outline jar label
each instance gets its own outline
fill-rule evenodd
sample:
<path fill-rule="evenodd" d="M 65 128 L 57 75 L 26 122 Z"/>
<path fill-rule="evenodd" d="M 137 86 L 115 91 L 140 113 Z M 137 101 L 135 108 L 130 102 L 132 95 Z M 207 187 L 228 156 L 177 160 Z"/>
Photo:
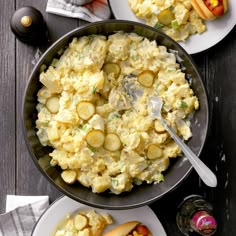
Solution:
<path fill-rule="evenodd" d="M 191 220 L 191 226 L 198 232 L 203 235 L 212 235 L 215 231 L 217 227 L 217 224 L 215 219 L 213 216 L 209 215 L 209 213 L 205 211 L 197 211 L 193 216 Z"/>

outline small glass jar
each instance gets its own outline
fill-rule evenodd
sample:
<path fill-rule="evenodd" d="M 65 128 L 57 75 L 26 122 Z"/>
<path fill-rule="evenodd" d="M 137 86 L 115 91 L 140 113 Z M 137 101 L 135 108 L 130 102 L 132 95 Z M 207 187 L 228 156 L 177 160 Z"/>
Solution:
<path fill-rule="evenodd" d="M 213 208 L 211 204 L 205 200 L 202 196 L 198 195 L 191 195 L 183 199 L 183 201 L 178 208 L 178 210 L 176 218 L 176 222 L 178 227 L 183 234 L 187 236 L 194 235 L 199 235 L 208 236 L 213 235 L 216 231 L 217 227 L 217 223 L 215 218 L 213 215 Z"/>

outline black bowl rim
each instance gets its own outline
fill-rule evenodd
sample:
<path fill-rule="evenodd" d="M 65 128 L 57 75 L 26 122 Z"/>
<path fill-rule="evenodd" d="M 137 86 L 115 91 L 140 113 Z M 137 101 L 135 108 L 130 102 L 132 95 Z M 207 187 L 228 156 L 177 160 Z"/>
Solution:
<path fill-rule="evenodd" d="M 26 144 L 31 157 L 38 169 L 48 181 L 62 193 L 75 200 L 84 204 L 94 207 L 105 209 L 117 210 L 128 209 L 139 207 L 150 204 L 159 199 L 164 195 L 170 193 L 180 185 L 187 177 L 191 172 L 193 168 L 191 164 L 189 168 L 179 181 L 177 182 L 168 190 L 154 198 L 138 203 L 121 206 L 109 206 L 101 204 L 92 203 L 83 199 L 76 197 L 69 192 L 59 186 L 52 180 L 48 177 L 39 165 L 36 157 L 32 150 L 32 149 L 27 137 L 27 133 L 25 124 L 24 113 L 25 107 L 24 107 L 26 96 L 27 91 L 33 75 L 38 69 L 39 65 L 41 65 L 45 58 L 48 53 L 62 41 L 66 38 L 68 38 L 75 33 L 87 28 L 98 25 L 105 24 L 119 23 L 120 24 L 127 24 L 127 23 L 139 26 L 156 32 L 164 37 L 169 39 L 176 47 L 183 51 L 185 55 L 191 63 L 195 70 L 204 93 L 206 97 L 206 127 L 204 135 L 204 140 L 196 156 L 200 156 L 206 142 L 207 137 L 209 130 L 209 101 L 205 86 L 200 75 L 196 65 L 193 59 L 190 54 L 188 54 L 186 50 L 179 44 L 170 37 L 157 29 L 139 22 L 132 21 L 128 20 L 119 20 L 113 19 L 111 20 L 105 20 L 86 24 L 82 26 L 76 28 L 68 32 L 55 41 L 41 56 L 37 63 L 35 65 L 30 74 L 28 78 L 29 78 L 24 91 L 23 98 L 21 114 L 21 118 L 23 129 L 23 133 Z"/>

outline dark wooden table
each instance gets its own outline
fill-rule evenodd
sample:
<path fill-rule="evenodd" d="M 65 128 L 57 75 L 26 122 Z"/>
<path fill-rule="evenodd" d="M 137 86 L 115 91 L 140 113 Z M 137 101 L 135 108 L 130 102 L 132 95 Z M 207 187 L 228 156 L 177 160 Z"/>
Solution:
<path fill-rule="evenodd" d="M 199 179 L 195 171 L 176 189 L 163 198 L 152 204 L 151 206 L 164 226 L 168 235 L 175 236 L 181 235 L 175 223 L 176 209 L 182 198 L 190 194 L 200 194 L 204 196 L 213 204 L 219 227 L 216 235 L 223 236 L 236 236 L 236 186 L 233 181 L 236 181 L 236 70 L 236 28 L 234 28 L 220 43 L 209 50 L 193 56 L 201 74 L 209 96 L 210 116 L 210 128 L 207 141 L 201 157 L 208 166 L 216 173 L 218 180 L 218 186 L 214 189 L 206 187 Z M 33 47 L 16 40 L 9 27 L 9 20 L 16 9 L 25 6 L 34 6 L 43 13 L 49 29 L 51 39 L 50 44 L 67 32 L 87 22 L 76 20 L 45 13 L 47 0 L 1 0 L 0 15 L 0 65 L 0 146 L 1 150 L 0 157 L 0 213 L 5 212 L 5 200 L 7 194 L 28 195 L 49 195 L 52 202 L 62 195 L 44 178 L 36 168 L 27 150 L 22 131 L 21 113 L 23 93 L 30 73 L 33 67 L 33 63 L 37 50 L 44 51 L 47 47 L 41 48 Z"/>

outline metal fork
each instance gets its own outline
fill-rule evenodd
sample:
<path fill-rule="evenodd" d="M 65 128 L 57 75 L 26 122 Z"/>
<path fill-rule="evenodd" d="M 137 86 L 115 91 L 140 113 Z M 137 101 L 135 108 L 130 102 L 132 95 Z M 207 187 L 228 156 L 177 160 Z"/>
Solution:
<path fill-rule="evenodd" d="M 217 185 L 217 179 L 214 173 L 196 156 L 193 152 L 180 138 L 175 132 L 166 122 L 163 118 L 161 114 L 161 112 L 163 104 L 162 99 L 157 96 L 154 96 L 150 97 L 150 103 L 152 110 L 153 116 L 159 120 L 166 130 L 177 144 L 178 144 L 182 151 L 188 159 L 204 183 L 210 187 L 216 187 Z"/>

